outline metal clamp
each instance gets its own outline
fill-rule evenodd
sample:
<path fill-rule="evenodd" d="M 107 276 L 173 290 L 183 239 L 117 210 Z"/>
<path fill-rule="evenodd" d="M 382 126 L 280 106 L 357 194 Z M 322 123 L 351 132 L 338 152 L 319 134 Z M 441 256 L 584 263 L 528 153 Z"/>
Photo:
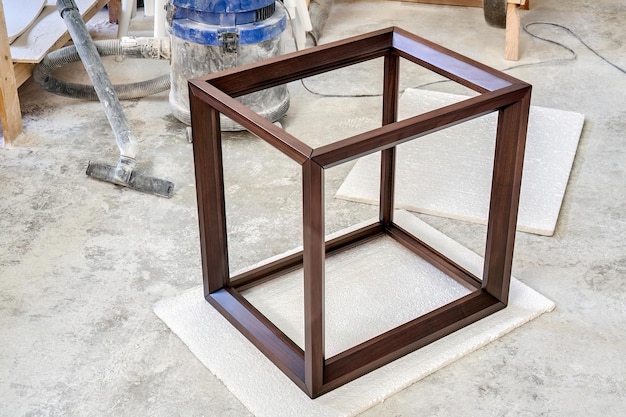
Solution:
<path fill-rule="evenodd" d="M 222 46 L 223 52 L 228 53 L 235 53 L 237 52 L 239 37 L 238 33 L 234 32 L 223 32 L 218 35 L 218 39 L 222 41 Z"/>

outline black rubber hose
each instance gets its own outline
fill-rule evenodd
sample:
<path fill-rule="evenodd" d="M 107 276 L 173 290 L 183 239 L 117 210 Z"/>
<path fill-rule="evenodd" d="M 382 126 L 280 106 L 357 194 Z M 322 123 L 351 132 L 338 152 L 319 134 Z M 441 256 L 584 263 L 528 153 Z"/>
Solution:
<path fill-rule="evenodd" d="M 68 82 L 54 78 L 51 73 L 67 64 L 82 60 L 74 44 L 49 53 L 33 70 L 33 79 L 46 90 L 57 95 L 73 98 L 98 101 L 99 99 L 93 85 Z M 139 82 L 115 85 L 113 87 L 119 99 L 135 99 L 169 90 L 170 86 L 170 75 L 166 74 L 156 78 Z M 112 56 L 122 55 L 134 58 L 160 58 L 153 56 L 148 56 L 137 48 L 123 48 L 120 39 L 102 40 L 93 42 L 100 56 Z"/>

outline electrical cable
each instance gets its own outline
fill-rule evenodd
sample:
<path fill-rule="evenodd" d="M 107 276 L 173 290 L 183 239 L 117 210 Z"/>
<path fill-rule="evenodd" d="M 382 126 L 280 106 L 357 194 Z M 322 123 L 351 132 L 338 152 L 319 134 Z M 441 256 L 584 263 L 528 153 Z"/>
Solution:
<path fill-rule="evenodd" d="M 560 42 L 540 36 L 530 31 L 528 27 L 540 25 L 552 26 L 564 30 L 582 44 L 586 48 L 607 64 L 613 67 L 623 74 L 626 74 L 626 70 L 610 61 L 585 42 L 579 35 L 566 26 L 557 23 L 547 22 L 530 22 L 523 26 L 523 31 L 533 38 L 553 44 L 569 52 L 570 57 L 550 59 L 544 61 L 515 65 L 499 70 L 505 72 L 520 68 L 563 63 L 573 61 L 578 58 L 578 54 L 572 49 Z M 336 98 L 354 98 L 379 97 L 383 94 L 359 94 L 353 95 L 329 94 L 317 92 L 308 87 L 304 82 L 304 80 L 300 80 L 304 88 L 311 94 L 323 97 Z M 424 88 L 424 87 L 452 81 L 446 79 L 422 84 L 411 88 Z M 295 37 L 292 26 L 292 35 Z M 404 92 L 403 89 L 400 93 Z"/>
<path fill-rule="evenodd" d="M 316 92 L 312 90 L 305 84 L 303 79 L 299 79 L 301 84 L 305 90 L 314 95 L 325 97 L 348 97 L 353 98 L 376 97 L 381 96 L 381 94 L 373 94 L 351 95 L 332 95 L 321 93 Z M 293 18 L 289 12 L 286 6 L 280 0 L 279 3 L 281 7 L 283 7 L 289 17 L 289 23 L 291 35 L 294 42 L 295 48 L 298 53 L 301 50 L 298 48 L 293 22 Z M 317 46 L 317 40 L 314 36 L 310 36 L 315 46 Z"/>
<path fill-rule="evenodd" d="M 566 26 L 560 24 L 549 22 L 530 22 L 523 26 L 524 31 L 532 37 L 554 44 L 570 52 L 572 55 L 572 59 L 563 59 L 562 61 L 576 60 L 577 54 L 570 48 L 558 42 L 539 36 L 528 31 L 528 27 L 536 25 L 547 25 L 556 27 L 564 30 L 567 32 L 577 40 L 586 48 L 600 59 L 620 72 L 626 75 L 626 70 L 622 68 L 610 61 L 585 42 L 579 35 Z M 515 66 L 508 69 L 518 68 L 521 66 Z M 558 60 L 553 60 L 554 62 L 558 62 Z M 547 63 L 550 61 L 545 61 L 543 62 Z"/>

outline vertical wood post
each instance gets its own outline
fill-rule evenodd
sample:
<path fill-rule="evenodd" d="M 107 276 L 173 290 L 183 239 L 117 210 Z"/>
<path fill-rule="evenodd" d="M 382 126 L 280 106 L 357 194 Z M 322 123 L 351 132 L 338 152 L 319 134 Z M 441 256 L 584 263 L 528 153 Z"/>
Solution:
<path fill-rule="evenodd" d="M 120 14 L 121 10 L 121 0 L 110 0 L 108 4 L 108 9 L 109 23 L 117 24 L 119 21 Z"/>
<path fill-rule="evenodd" d="M 222 288 L 228 284 L 229 275 L 224 186 L 220 120 L 220 113 L 212 107 L 208 106 L 193 93 L 193 86 L 190 93 L 191 124 L 192 128 L 199 225 L 203 278 L 205 297 Z"/>
<path fill-rule="evenodd" d="M 303 243 L 304 251 L 303 258 L 304 280 L 305 354 L 305 384 L 310 396 L 317 396 L 323 385 L 323 376 L 325 352 L 324 277 L 325 265 L 324 182 L 323 168 L 311 160 L 307 160 L 303 166 Z"/>
<path fill-rule="evenodd" d="M 520 0 L 508 0 L 507 5 L 505 39 L 505 59 L 517 61 L 519 58 L 520 25 Z"/>
<path fill-rule="evenodd" d="M 0 2 L 0 118 L 4 139 L 4 146 L 11 146 L 13 140 L 17 138 L 22 131 L 23 126 L 17 84 L 14 71 L 4 12 L 2 2 Z"/>
<path fill-rule="evenodd" d="M 394 198 L 395 174 L 396 146 L 381 151 L 380 195 L 380 206 L 379 219 L 384 225 L 388 225 L 393 221 Z M 383 86 L 383 107 L 382 124 L 385 125 L 393 123 L 397 121 L 399 94 L 399 75 L 400 57 L 394 54 L 386 54 L 384 60 L 384 78 L 385 82 Z"/>
<path fill-rule="evenodd" d="M 529 86 L 523 100 L 500 110 L 498 120 L 491 195 L 485 253 L 483 279 L 482 288 L 506 304 L 508 300 L 510 278 L 514 247 L 520 190 L 521 184 L 531 88 Z"/>

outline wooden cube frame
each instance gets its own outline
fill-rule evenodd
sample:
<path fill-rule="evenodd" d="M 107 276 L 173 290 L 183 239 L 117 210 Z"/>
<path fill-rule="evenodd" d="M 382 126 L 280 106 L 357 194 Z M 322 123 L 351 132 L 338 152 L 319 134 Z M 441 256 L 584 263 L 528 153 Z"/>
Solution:
<path fill-rule="evenodd" d="M 206 299 L 300 388 L 311 398 L 321 395 L 505 307 L 508 298 L 531 89 L 530 85 L 400 29 L 394 27 L 190 80 L 189 86 L 204 288 Z M 393 222 L 396 145 L 492 112 L 498 112 L 498 119 L 483 274 L 481 279 L 428 246 Z M 379 235 L 389 236 L 472 290 L 470 294 L 329 358 L 325 358 L 324 303 L 324 269 L 325 257 Z M 234 277 L 229 276 L 220 122 L 220 114 L 224 114 L 286 155 L 302 167 L 303 207 L 303 250 Z M 235 97 L 384 56 L 384 74 L 382 127 L 316 148 L 312 148 L 239 103 Z M 324 197 L 324 170 L 381 150 L 380 215 L 376 223 L 325 242 Z M 302 266 L 304 274 L 304 317 L 305 349 L 301 349 L 241 295 L 239 291 Z M 397 122 L 400 57 L 405 59 L 479 92 L 478 96 Z"/>

